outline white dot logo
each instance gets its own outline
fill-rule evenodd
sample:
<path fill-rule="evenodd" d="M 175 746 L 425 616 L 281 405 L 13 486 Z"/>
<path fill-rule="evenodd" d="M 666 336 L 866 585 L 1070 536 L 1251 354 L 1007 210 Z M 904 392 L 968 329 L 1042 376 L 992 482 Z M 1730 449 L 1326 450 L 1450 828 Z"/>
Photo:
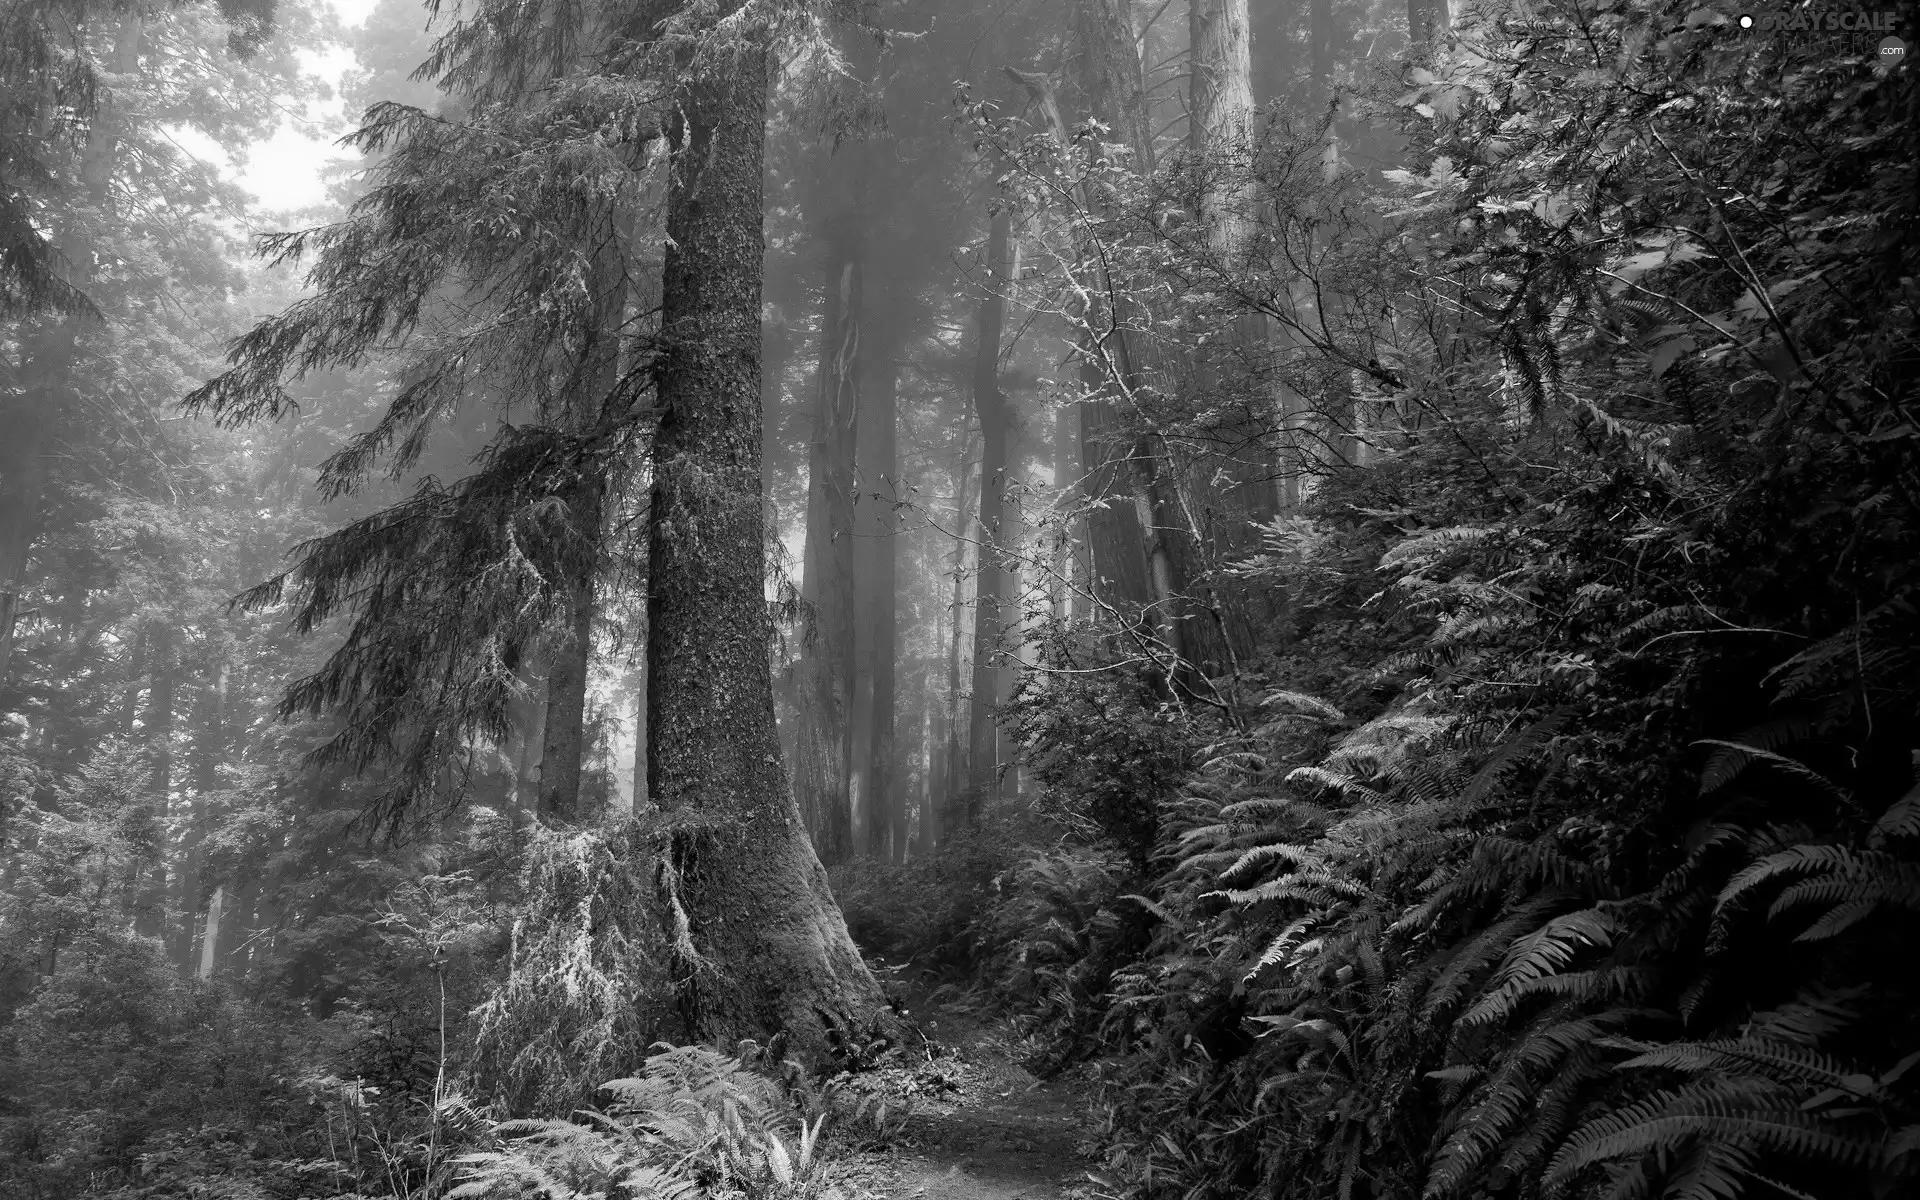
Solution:
<path fill-rule="evenodd" d="M 1755 18 L 1749 14 L 1741 14 L 1738 19 L 1739 26 L 1743 29 L 1750 29 L 1754 27 L 1755 23 Z"/>

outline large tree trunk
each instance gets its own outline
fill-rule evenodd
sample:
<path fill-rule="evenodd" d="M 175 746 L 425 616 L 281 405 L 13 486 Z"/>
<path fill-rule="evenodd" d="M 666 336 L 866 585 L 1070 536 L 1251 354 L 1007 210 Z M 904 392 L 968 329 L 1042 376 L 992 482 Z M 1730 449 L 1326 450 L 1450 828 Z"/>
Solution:
<path fill-rule="evenodd" d="M 854 661 L 853 498 L 858 406 L 857 371 L 861 307 L 861 267 L 850 239 L 833 238 L 828 261 L 817 401 L 809 457 L 809 487 L 802 596 L 812 626 L 801 661 L 795 784 L 800 806 L 820 857 L 829 864 L 843 861 L 851 854 L 851 723 Z"/>
<path fill-rule="evenodd" d="M 1085 110 L 1108 126 L 1113 136 L 1131 151 L 1134 169 L 1143 174 L 1153 171 L 1155 159 L 1143 65 L 1133 19 L 1126 0 L 1077 0 L 1075 12 L 1076 37 L 1079 53 L 1074 72 Z"/>
<path fill-rule="evenodd" d="M 842 1034 L 867 1024 L 882 1009 L 882 995 L 848 935 L 782 769 L 773 711 L 765 601 L 760 374 L 763 160 L 768 58 L 765 30 L 749 26 L 733 34 L 732 53 L 706 55 L 692 63 L 670 133 L 676 155 L 669 185 L 662 313 L 663 347 L 656 374 L 660 417 L 652 488 L 648 649 L 649 793 L 664 811 L 696 818 L 676 830 L 662 883 L 684 908 L 692 957 L 679 960 L 681 1010 L 690 1036 L 729 1048 L 739 1038 L 789 1034 L 791 1051 L 804 1060 L 828 1057 Z M 740 0 L 720 4 L 720 19 L 740 11 Z"/>
<path fill-rule="evenodd" d="M 1243 313 L 1235 319 L 1231 336 L 1198 349 L 1192 386 L 1225 415 L 1215 434 L 1221 470 L 1201 470 L 1194 489 L 1202 515 L 1201 545 L 1213 568 L 1258 550 L 1258 526 L 1271 521 L 1278 511 L 1273 484 L 1280 466 L 1267 441 L 1278 417 L 1272 388 L 1265 380 L 1270 335 L 1266 319 L 1259 313 Z M 1241 274 L 1250 248 L 1257 194 L 1249 172 L 1255 148 L 1251 42 L 1248 0 L 1189 0 L 1192 43 L 1190 152 L 1203 173 L 1199 217 L 1209 232 L 1210 248 L 1227 274 Z M 1208 608 L 1229 615 L 1243 647 L 1252 643 L 1253 624 L 1270 619 L 1262 589 L 1234 588 L 1215 570 L 1208 571 Z"/>
<path fill-rule="evenodd" d="M 992 216 L 987 249 L 985 289 L 977 313 L 972 398 L 983 446 L 979 511 L 980 538 L 979 563 L 975 578 L 974 634 L 968 746 L 967 818 L 975 822 L 991 798 L 997 797 L 1000 785 L 996 752 L 1001 668 L 995 664 L 1003 629 L 1004 577 L 1002 547 L 1010 531 L 1003 527 L 1008 471 L 1009 413 L 999 385 L 999 364 L 1010 239 L 1010 216 L 1003 207 Z"/>
<path fill-rule="evenodd" d="M 1190 0 L 1191 90 L 1190 148 L 1196 155 L 1242 143 L 1250 136 L 1253 110 L 1251 43 L 1247 0 Z M 1208 204 L 1214 211 L 1216 238 L 1238 241 L 1235 230 L 1221 229 L 1218 200 Z"/>

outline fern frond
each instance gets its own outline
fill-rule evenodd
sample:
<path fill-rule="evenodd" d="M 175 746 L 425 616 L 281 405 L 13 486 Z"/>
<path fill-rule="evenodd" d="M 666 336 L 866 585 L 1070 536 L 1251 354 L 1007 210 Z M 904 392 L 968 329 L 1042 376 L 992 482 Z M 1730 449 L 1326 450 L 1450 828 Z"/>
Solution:
<path fill-rule="evenodd" d="M 1749 1038 L 1658 1044 L 1616 1038 L 1606 1040 L 1603 1044 L 1640 1052 L 1636 1056 L 1618 1064 L 1618 1070 L 1663 1069 L 1692 1074 L 1714 1071 L 1731 1074 L 1757 1074 L 1781 1084 L 1801 1083 L 1852 1089 L 1847 1080 L 1854 1074 L 1834 1058 L 1804 1047 Z"/>
<path fill-rule="evenodd" d="M 1585 909 L 1553 918 L 1542 928 L 1517 940 L 1507 954 L 1506 960 L 1489 984 L 1487 993 L 1459 1019 L 1463 1025 L 1472 1026 L 1504 1019 L 1523 996 L 1527 985 L 1546 975 L 1557 974 L 1583 949 L 1611 947 L 1616 927 L 1614 920 L 1598 909 Z"/>
<path fill-rule="evenodd" d="M 1385 803 L 1386 797 L 1348 775 L 1313 766 L 1297 767 L 1285 777 L 1285 782 L 1290 785 L 1305 783 L 1314 785 L 1323 790 L 1335 790 L 1370 804 Z"/>
<path fill-rule="evenodd" d="M 1505 954 L 1514 939 L 1553 909 L 1567 903 L 1563 897 L 1548 895 L 1535 897 L 1508 915 L 1494 922 L 1453 951 L 1429 988 L 1423 1007 L 1423 1015 L 1431 1019 L 1454 1004 L 1472 987 L 1474 979 L 1481 971 L 1491 968 L 1495 959 Z"/>
<path fill-rule="evenodd" d="M 1870 848 L 1881 849 L 1888 840 L 1920 837 L 1920 785 L 1916 785 L 1892 806 L 1877 820 L 1870 833 L 1868 844 Z"/>
<path fill-rule="evenodd" d="M 1858 1168 L 1871 1165 L 1880 1155 L 1880 1141 L 1837 1131 L 1830 1124 L 1785 1102 L 1778 1108 L 1760 1108 L 1732 1099 L 1705 1096 L 1691 1101 L 1667 1093 L 1591 1123 L 1575 1135 L 1551 1160 L 1544 1180 L 1550 1193 L 1561 1191 L 1577 1172 L 1595 1163 L 1635 1155 L 1674 1152 L 1701 1138 L 1724 1143 L 1749 1142 L 1795 1160 L 1824 1162 Z"/>
<path fill-rule="evenodd" d="M 1735 875 L 1722 890 L 1716 901 L 1716 915 L 1732 906 L 1752 890 L 1767 883 L 1812 871 L 1832 872 L 1844 878 L 1862 880 L 1871 879 L 1879 870 L 1897 868 L 1900 861 L 1882 852 L 1857 852 L 1843 846 L 1803 844 L 1766 856 Z"/>
<path fill-rule="evenodd" d="M 1553 738 L 1572 716 L 1573 708 L 1563 705 L 1531 724 L 1512 739 L 1503 742 L 1475 772 L 1456 802 L 1463 807 L 1471 807 L 1481 803 L 1503 785 L 1512 772 L 1527 761 Z"/>
<path fill-rule="evenodd" d="M 1220 873 L 1219 880 L 1224 883 L 1251 867 L 1273 861 L 1284 861 L 1302 870 L 1326 870 L 1327 866 L 1323 859 L 1306 848 L 1291 843 L 1281 842 L 1255 847 L 1246 851 L 1229 867 Z"/>
<path fill-rule="evenodd" d="M 1709 795 L 1730 783 L 1749 765 L 1755 762 L 1768 764 L 1795 778 L 1811 784 L 1828 797 L 1844 802 L 1849 798 L 1845 790 L 1804 764 L 1770 750 L 1741 743 L 1716 739 L 1701 739 L 1694 744 L 1718 747 L 1719 751 L 1710 761 L 1702 779 L 1701 795 Z"/>
<path fill-rule="evenodd" d="M 1406 567 L 1421 568 L 1434 562 L 1452 551 L 1476 545 L 1499 533 L 1494 527 L 1457 526 L 1427 531 L 1406 538 L 1388 549 L 1379 560 L 1379 569 L 1388 570 Z"/>
<path fill-rule="evenodd" d="M 1307 933 L 1327 917 L 1327 910 L 1315 910 L 1292 922 L 1275 938 L 1267 946 L 1253 967 L 1246 972 L 1242 978 L 1243 982 L 1249 982 L 1265 969 L 1278 963 L 1290 955 Z"/>
<path fill-rule="evenodd" d="M 1283 690 L 1276 690 L 1265 695 L 1260 702 L 1263 707 L 1278 707 L 1304 715 L 1309 715 L 1335 721 L 1344 720 L 1345 716 L 1339 709 L 1323 700 L 1305 693 Z"/>

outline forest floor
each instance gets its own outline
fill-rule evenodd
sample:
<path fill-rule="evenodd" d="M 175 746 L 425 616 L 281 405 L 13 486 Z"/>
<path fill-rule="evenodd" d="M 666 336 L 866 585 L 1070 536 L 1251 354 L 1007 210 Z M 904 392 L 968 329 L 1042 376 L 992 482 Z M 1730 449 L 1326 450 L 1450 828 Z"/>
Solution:
<path fill-rule="evenodd" d="M 1079 1200 L 1095 1195 L 1089 1182 L 1092 1079 L 1084 1066 L 1042 1081 L 1021 1065 L 1025 1042 L 1003 1019 L 985 1016 L 961 1003 L 931 1000 L 923 988 L 905 988 L 911 1015 L 929 1040 L 926 1062 L 852 1076 L 845 1085 L 874 1098 L 868 1112 L 885 1102 L 891 1115 L 882 1122 L 895 1133 L 864 1148 L 843 1150 L 839 1160 L 841 1190 L 852 1200 Z"/>

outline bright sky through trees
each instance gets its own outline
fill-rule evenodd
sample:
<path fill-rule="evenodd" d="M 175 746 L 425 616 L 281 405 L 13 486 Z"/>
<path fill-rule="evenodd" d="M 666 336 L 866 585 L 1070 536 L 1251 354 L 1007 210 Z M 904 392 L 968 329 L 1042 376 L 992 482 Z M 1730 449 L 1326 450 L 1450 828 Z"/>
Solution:
<path fill-rule="evenodd" d="M 274 212 L 297 210 L 322 203 L 325 197 L 323 169 L 329 160 L 342 155 L 331 143 L 348 129 L 347 119 L 359 114 L 346 114 L 337 95 L 302 112 L 294 103 L 287 103 L 283 120 L 273 136 L 253 144 L 244 170 L 225 172 L 257 197 L 261 209 Z M 324 53 L 302 52 L 300 56 L 305 69 L 325 80 L 330 89 L 337 89 L 344 73 L 356 64 L 352 50 L 337 44 L 328 47 Z M 175 130 L 175 136 L 183 146 L 205 161 L 222 162 L 227 158 L 211 141 L 189 130 Z M 374 5 L 374 0 L 330 0 L 342 26 L 362 25 Z"/>

